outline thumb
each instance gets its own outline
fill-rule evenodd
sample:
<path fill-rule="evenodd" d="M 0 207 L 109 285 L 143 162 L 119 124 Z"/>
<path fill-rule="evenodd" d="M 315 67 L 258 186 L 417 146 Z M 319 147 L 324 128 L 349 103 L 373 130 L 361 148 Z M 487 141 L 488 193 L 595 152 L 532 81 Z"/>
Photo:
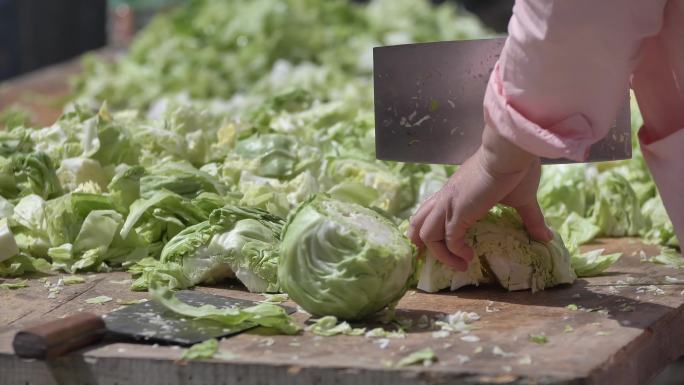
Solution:
<path fill-rule="evenodd" d="M 551 241 L 554 237 L 553 233 L 546 224 L 542 211 L 536 199 L 531 202 L 523 206 L 519 206 L 515 208 L 521 217 L 525 227 L 531 237 L 538 241 L 545 242 Z"/>

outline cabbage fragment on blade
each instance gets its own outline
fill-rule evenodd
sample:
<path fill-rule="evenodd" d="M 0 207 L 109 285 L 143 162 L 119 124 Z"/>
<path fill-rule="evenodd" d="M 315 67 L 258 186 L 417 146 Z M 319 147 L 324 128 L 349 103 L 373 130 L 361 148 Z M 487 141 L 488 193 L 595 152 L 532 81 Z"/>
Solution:
<path fill-rule="evenodd" d="M 197 307 L 190 305 L 179 300 L 169 288 L 159 284 L 158 280 L 152 279 L 150 285 L 149 292 L 153 300 L 165 308 L 175 313 L 191 319 L 202 320 L 216 323 L 227 329 L 233 328 L 242 330 L 246 327 L 257 325 L 273 329 L 282 334 L 296 334 L 302 329 L 287 313 L 283 308 L 277 305 L 266 303 L 262 303 L 249 307 L 241 308 L 237 307 L 219 308 L 207 304 Z"/>
<path fill-rule="evenodd" d="M 477 257 L 470 264 L 466 272 L 455 271 L 443 265 L 432 256 L 428 254 L 420 276 L 418 288 L 425 291 L 432 292 L 447 288 L 454 290 L 467 285 L 477 285 L 488 282 L 496 282 L 504 288 L 512 291 L 530 289 L 534 292 L 560 284 L 571 283 L 575 280 L 576 276 L 572 268 L 570 255 L 559 235 L 554 232 L 554 239 L 546 244 L 532 240 L 514 209 L 503 206 L 496 206 L 482 219 L 470 228 L 467 234 L 467 242 L 473 249 Z"/>
<path fill-rule="evenodd" d="M 394 224 L 374 211 L 356 204 L 336 200 L 324 195 L 318 195 L 301 205 L 289 219 L 283 231 L 278 276 L 281 287 L 296 302 L 311 314 L 322 316 L 330 315 L 345 319 L 361 319 L 396 303 L 406 291 L 415 266 L 414 248 Z"/>

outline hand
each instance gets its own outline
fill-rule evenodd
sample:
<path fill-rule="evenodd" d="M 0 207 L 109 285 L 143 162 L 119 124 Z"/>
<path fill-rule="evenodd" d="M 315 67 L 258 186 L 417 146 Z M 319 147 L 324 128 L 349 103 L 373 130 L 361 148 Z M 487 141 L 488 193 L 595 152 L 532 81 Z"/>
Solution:
<path fill-rule="evenodd" d="M 476 221 L 485 216 L 490 209 L 499 202 L 515 208 L 520 215 L 527 230 L 534 239 L 544 242 L 549 241 L 553 238 L 553 234 L 546 224 L 536 196 L 541 171 L 539 158 L 526 152 L 500 136 L 492 129 L 485 127 L 482 145 L 450 178 L 443 188 L 425 201 L 411 219 L 408 237 L 420 248 L 427 247 L 433 256 L 443 263 L 464 272 L 475 253 L 465 242 L 466 232 Z"/>

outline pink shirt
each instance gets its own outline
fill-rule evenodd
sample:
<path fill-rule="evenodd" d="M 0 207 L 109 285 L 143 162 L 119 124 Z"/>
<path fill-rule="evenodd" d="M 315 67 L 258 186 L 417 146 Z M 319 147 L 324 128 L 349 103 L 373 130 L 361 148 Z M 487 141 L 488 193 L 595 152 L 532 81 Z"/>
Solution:
<path fill-rule="evenodd" d="M 681 243 L 684 236 L 684 0 L 516 0 L 509 26 L 509 35 L 501 57 L 490 79 L 484 102 L 486 121 L 507 139 L 531 153 L 550 158 L 565 157 L 579 161 L 584 160 L 589 147 L 607 134 L 631 81 L 645 123 L 639 132 L 641 148 Z"/>

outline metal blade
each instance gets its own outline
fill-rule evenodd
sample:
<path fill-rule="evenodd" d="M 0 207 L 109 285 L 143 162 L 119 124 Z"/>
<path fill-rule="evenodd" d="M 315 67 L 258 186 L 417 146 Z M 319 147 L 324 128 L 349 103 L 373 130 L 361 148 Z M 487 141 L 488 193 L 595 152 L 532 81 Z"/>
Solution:
<path fill-rule="evenodd" d="M 424 163 L 461 164 L 480 146 L 484 121 L 482 104 L 488 80 L 505 42 L 505 38 L 414 44 L 374 48 L 374 72 L 376 155 L 377 159 Z M 631 119 L 628 93 L 614 125 L 604 139 L 592 146 L 587 161 L 605 161 L 631 158 Z M 567 159 L 542 159 L 542 163 L 577 163 Z"/>

